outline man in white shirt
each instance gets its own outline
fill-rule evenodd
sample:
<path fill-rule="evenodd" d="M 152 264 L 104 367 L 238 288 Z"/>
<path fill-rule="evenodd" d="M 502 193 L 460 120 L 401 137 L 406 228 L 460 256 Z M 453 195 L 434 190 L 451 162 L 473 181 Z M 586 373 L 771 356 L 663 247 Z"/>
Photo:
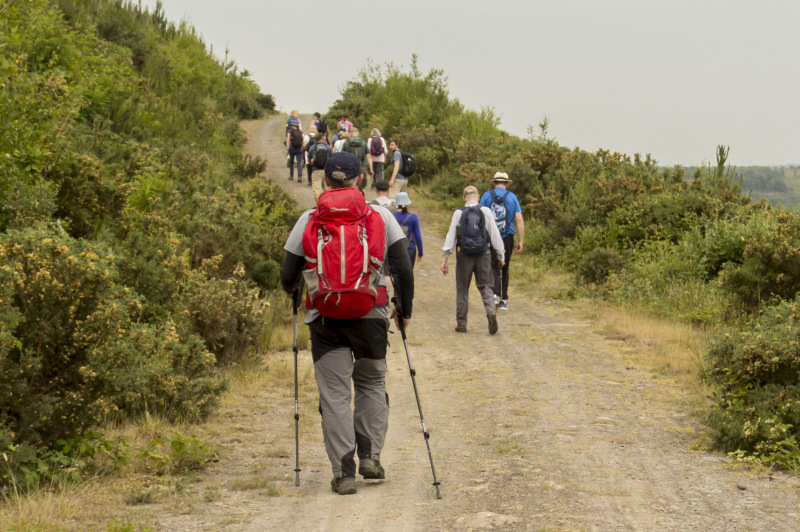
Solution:
<path fill-rule="evenodd" d="M 443 256 L 441 270 L 445 276 L 449 273 L 448 258 L 458 244 L 456 271 L 457 324 L 455 332 L 466 333 L 468 308 L 469 288 L 473 274 L 486 311 L 490 335 L 497 334 L 498 328 L 493 290 L 493 279 L 490 248 L 494 249 L 498 258 L 503 258 L 505 253 L 503 242 L 490 209 L 479 204 L 479 191 L 473 186 L 467 186 L 463 191 L 465 205 L 453 213 L 451 223 L 443 247 Z"/>

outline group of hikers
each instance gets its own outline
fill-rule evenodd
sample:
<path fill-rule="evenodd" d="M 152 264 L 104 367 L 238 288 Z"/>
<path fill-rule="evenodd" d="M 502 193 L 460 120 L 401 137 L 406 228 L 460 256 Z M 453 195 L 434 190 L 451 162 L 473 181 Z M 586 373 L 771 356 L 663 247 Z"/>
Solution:
<path fill-rule="evenodd" d="M 423 250 L 419 217 L 409 211 L 408 177 L 399 173 L 404 164 L 397 140 L 391 140 L 387 148 L 392 151 L 392 173 L 390 179 L 382 179 L 387 146 L 378 131 L 365 143 L 364 158 L 351 151 L 353 138 L 363 141 L 346 115 L 336 124 L 341 150 L 332 149 L 327 140 L 327 125 L 317 112 L 309 130 L 317 133 L 308 158 L 315 161 L 317 150 L 325 150 L 325 163 L 308 174 L 322 183 L 314 190 L 316 206 L 300 215 L 285 245 L 286 254 L 281 267 L 281 284 L 286 293 L 300 294 L 305 283 L 305 324 L 309 327 L 315 378 L 317 382 L 324 443 L 333 470 L 332 490 L 340 495 L 356 493 L 356 471 L 365 479 L 385 479 L 385 471 L 379 460 L 388 426 L 389 403 L 385 385 L 386 359 L 390 319 L 404 335 L 412 316 L 414 292 L 414 263 L 422 260 Z M 513 252 L 522 253 L 524 226 L 519 200 L 508 188 L 511 181 L 506 173 L 498 172 L 493 176 L 493 188 L 480 196 L 477 187 L 467 186 L 463 191 L 464 206 L 454 211 L 442 250 L 441 272 L 449 274 L 448 257 L 456 250 L 456 333 L 467 333 L 468 294 L 473 274 L 485 309 L 490 335 L 498 333 L 497 311 L 508 310 L 509 263 Z M 295 147 L 292 132 L 301 128 L 296 114 L 287 121 L 287 155 L 300 158 L 304 144 Z M 363 190 L 370 175 L 377 196 L 367 203 Z M 379 142 L 384 146 L 381 154 L 370 154 L 372 144 Z M 389 298 L 387 277 L 391 278 L 393 297 Z M 298 178 L 302 181 L 301 164 L 297 162 Z M 294 167 L 290 158 L 290 180 Z"/>
<path fill-rule="evenodd" d="M 378 182 L 384 179 L 384 170 L 388 153 L 391 152 L 391 174 L 387 171 L 389 187 L 389 195 L 393 200 L 397 194 L 406 190 L 408 178 L 414 171 L 403 158 L 403 154 L 396 139 L 391 139 L 388 143 L 376 127 L 371 130 L 369 138 L 362 138 L 358 129 L 350 122 L 348 113 L 344 113 L 342 119 L 337 122 L 337 132 L 329 139 L 329 126 L 317 111 L 304 134 L 298 111 L 292 110 L 286 124 L 286 135 L 285 142 L 290 181 L 294 180 L 295 168 L 297 172 L 297 182 L 303 183 L 303 166 L 307 168 L 307 184 L 312 187 L 316 199 L 327 189 L 326 181 L 322 177 L 327 159 L 332 153 L 349 152 L 358 158 L 364 179 L 358 188 L 363 191 L 369 183 L 374 189 Z M 372 180 L 368 183 L 367 175 Z"/>

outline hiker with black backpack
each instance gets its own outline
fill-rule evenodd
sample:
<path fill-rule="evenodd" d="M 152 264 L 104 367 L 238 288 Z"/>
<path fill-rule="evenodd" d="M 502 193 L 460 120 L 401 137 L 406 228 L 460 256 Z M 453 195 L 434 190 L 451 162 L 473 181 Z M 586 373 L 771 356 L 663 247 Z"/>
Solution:
<path fill-rule="evenodd" d="M 493 288 L 495 300 L 498 310 L 508 310 L 508 291 L 510 272 L 509 266 L 512 253 L 518 254 L 522 252 L 524 236 L 524 221 L 519 201 L 515 194 L 507 189 L 510 182 L 507 173 L 497 171 L 493 179 L 494 189 L 484 193 L 479 204 L 488 207 L 492 212 L 504 245 L 505 253 L 502 263 L 494 253 L 492 254 Z M 515 236 L 514 224 L 516 224 L 517 244 L 514 244 Z"/>
<path fill-rule="evenodd" d="M 385 208 L 366 204 L 363 194 L 356 189 L 363 177 L 360 163 L 354 155 L 345 152 L 330 154 L 323 176 L 330 189 L 321 195 L 316 208 L 303 213 L 292 230 L 284 248 L 287 252 L 281 267 L 281 285 L 285 292 L 292 293 L 304 279 L 307 289 L 306 300 L 307 314 L 304 322 L 309 326 L 315 377 L 318 386 L 323 438 L 333 473 L 331 490 L 342 495 L 355 493 L 356 456 L 358 460 L 358 472 L 364 479 L 384 479 L 386 474 L 380 460 L 388 425 L 388 396 L 385 389 L 386 356 L 390 318 L 404 331 L 410 323 L 414 291 L 414 279 L 403 233 L 391 212 Z M 384 274 L 387 267 L 393 272 L 397 301 L 390 317 Z M 351 385 L 354 389 L 354 406 L 351 410 Z"/>
<path fill-rule="evenodd" d="M 314 116 L 314 124 L 316 127 L 318 133 L 324 134 L 327 143 L 328 140 L 328 125 L 327 120 L 322 118 L 319 112 L 315 112 L 313 116 Z"/>
<path fill-rule="evenodd" d="M 386 155 L 388 148 L 385 139 L 381 136 L 380 132 L 377 128 L 373 128 L 370 134 L 370 137 L 367 142 L 367 158 L 368 164 L 372 178 L 372 187 L 375 188 L 376 183 L 383 179 L 383 172 Z"/>
<path fill-rule="evenodd" d="M 415 167 L 413 156 L 409 153 L 401 151 L 397 138 L 390 139 L 389 148 L 392 152 L 392 174 L 389 180 L 390 188 L 390 192 L 389 197 L 394 199 L 399 192 L 406 191 L 409 176 L 413 174 Z"/>
<path fill-rule="evenodd" d="M 308 149 L 308 164 L 312 171 L 312 178 L 311 183 L 316 203 L 320 196 L 326 189 L 324 178 L 324 169 L 330 156 L 333 152 L 330 146 L 327 142 L 323 133 L 318 133 L 315 143 Z"/>
<path fill-rule="evenodd" d="M 313 169 L 309 155 L 309 150 L 313 147 L 316 142 L 318 133 L 315 125 L 311 123 L 308 134 L 304 136 L 303 141 L 304 158 L 305 160 L 307 171 L 307 176 L 308 186 L 312 186 L 312 175 Z M 299 177 L 298 182 L 303 181 Z"/>
<path fill-rule="evenodd" d="M 445 276 L 449 273 L 448 257 L 457 246 L 456 279 L 456 314 L 457 324 L 455 331 L 459 333 L 467 333 L 467 322 L 469 290 L 473 273 L 487 316 L 489 333 L 493 335 L 499 331 L 493 295 L 493 283 L 490 247 L 494 250 L 498 257 L 504 257 L 504 247 L 491 210 L 478 204 L 479 192 L 474 186 L 468 186 L 463 190 L 464 206 L 453 213 L 450 226 L 443 247 L 443 255 L 441 270 Z"/>
<path fill-rule="evenodd" d="M 367 183 L 367 176 L 371 171 L 367 164 L 367 142 L 360 137 L 358 128 L 352 127 L 350 130 L 350 135 L 348 139 L 346 139 L 341 150 L 351 153 L 356 156 L 359 160 L 364 178 L 358 188 L 363 191 Z"/>
<path fill-rule="evenodd" d="M 289 180 L 293 180 L 295 164 L 297 169 L 298 178 L 298 182 L 302 182 L 302 170 L 304 154 L 303 145 L 303 133 L 300 127 L 300 123 L 298 117 L 290 117 L 287 123 L 288 125 L 285 142 L 288 159 L 289 175 Z"/>

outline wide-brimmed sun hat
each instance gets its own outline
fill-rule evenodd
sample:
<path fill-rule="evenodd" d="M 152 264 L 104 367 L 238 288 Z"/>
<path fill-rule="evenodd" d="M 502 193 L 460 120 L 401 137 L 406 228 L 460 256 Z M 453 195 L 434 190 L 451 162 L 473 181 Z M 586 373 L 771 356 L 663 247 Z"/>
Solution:
<path fill-rule="evenodd" d="M 404 192 L 400 192 L 396 194 L 395 202 L 395 206 L 400 207 L 409 205 L 412 203 L 409 198 L 408 193 Z"/>
<path fill-rule="evenodd" d="M 498 172 L 494 175 L 493 182 L 502 182 L 507 183 L 511 182 L 506 172 Z"/>

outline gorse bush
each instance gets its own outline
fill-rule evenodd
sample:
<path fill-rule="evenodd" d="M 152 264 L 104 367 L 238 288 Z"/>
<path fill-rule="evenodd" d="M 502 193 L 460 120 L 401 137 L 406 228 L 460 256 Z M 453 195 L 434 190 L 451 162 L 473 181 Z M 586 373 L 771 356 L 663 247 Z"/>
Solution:
<path fill-rule="evenodd" d="M 175 419 L 202 419 L 224 387 L 208 374 L 215 361 L 198 338 L 177 336 L 174 325 L 155 326 L 140 322 L 141 297 L 119 283 L 114 257 L 108 248 L 72 239 L 58 231 L 42 227 L 20 231 L 10 231 L 0 237 L 0 277 L 3 287 L 2 305 L 8 315 L 2 324 L 2 388 L 0 424 L 11 444 L 22 441 L 37 445 L 48 445 L 60 437 L 73 436 L 103 420 L 153 410 Z"/>
<path fill-rule="evenodd" d="M 727 263 L 722 276 L 722 287 L 749 308 L 756 308 L 759 304 L 772 298 L 793 299 L 800 289 L 800 215 L 796 212 L 779 212 L 774 219 L 774 224 L 750 235 L 744 248 L 741 261 Z"/>
<path fill-rule="evenodd" d="M 716 405 L 710 416 L 710 423 L 715 430 L 714 442 L 721 449 L 729 451 L 740 450 L 779 465 L 795 468 L 800 466 L 800 448 L 797 443 L 800 431 L 800 302 L 796 299 L 767 309 L 755 323 L 752 330 L 743 332 L 728 330 L 719 337 L 708 353 L 713 366 L 710 377 L 717 386 L 718 394 Z"/>
<path fill-rule="evenodd" d="M 216 369 L 259 346 L 266 309 L 265 296 L 276 287 L 283 244 L 296 216 L 296 204 L 277 189 L 259 182 L 265 161 L 243 157 L 240 119 L 257 117 L 276 106 L 233 61 L 214 57 L 191 25 L 168 23 L 159 4 L 152 13 L 133 2 L 114 0 L 17 0 L 0 11 L 0 236 L 0 447 L 7 451 L 9 468 L 60 452 L 54 442 L 77 437 L 97 424 L 152 413 L 169 420 L 201 420 L 209 414 L 225 387 Z"/>

